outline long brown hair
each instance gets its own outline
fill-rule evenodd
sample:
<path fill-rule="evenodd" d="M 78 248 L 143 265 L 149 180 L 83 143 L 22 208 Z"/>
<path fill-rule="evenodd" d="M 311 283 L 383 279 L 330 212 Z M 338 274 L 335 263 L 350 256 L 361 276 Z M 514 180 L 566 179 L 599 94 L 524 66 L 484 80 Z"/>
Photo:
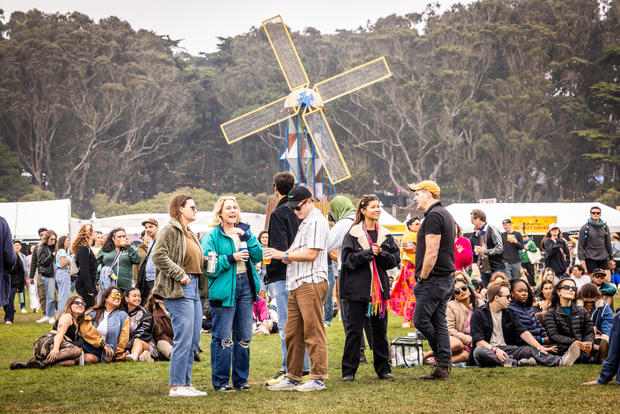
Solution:
<path fill-rule="evenodd" d="M 93 307 L 88 310 L 88 312 L 95 311 L 95 315 L 92 319 L 93 321 L 98 323 L 103 314 L 104 313 L 107 299 L 113 291 L 117 291 L 122 294 L 121 289 L 116 286 L 110 286 L 102 292 L 102 295 L 99 302 Z M 120 309 L 120 303 L 117 309 L 121 310 Z"/>
<path fill-rule="evenodd" d="M 358 203 L 356 210 L 356 216 L 353 225 L 355 225 L 363 221 L 365 217 L 361 210 L 366 209 L 371 201 L 379 201 L 378 197 L 376 195 L 372 194 L 373 195 L 363 195 L 359 202 Z"/>
<path fill-rule="evenodd" d="M 93 226 L 89 223 L 88 223 L 81 226 L 77 235 L 71 247 L 71 251 L 76 254 L 78 250 L 81 246 L 85 246 L 90 247 L 90 238 L 94 231 Z"/>
<path fill-rule="evenodd" d="M 84 312 L 76 318 L 71 310 L 71 306 L 76 300 L 80 300 L 84 302 L 83 298 L 81 296 L 77 295 L 78 296 L 71 296 L 67 301 L 64 309 L 60 314 L 58 318 L 59 320 L 61 315 L 67 313 L 71 314 L 74 325 L 75 324 L 79 325 L 83 319 L 84 317 Z"/>
<path fill-rule="evenodd" d="M 65 241 L 70 237 L 66 235 L 63 235 L 57 240 L 55 248 L 55 253 L 57 253 L 60 249 L 64 249 L 64 247 Z M 72 253 L 68 251 L 67 254 L 68 254 Z"/>
<path fill-rule="evenodd" d="M 41 242 L 41 244 L 47 244 L 50 237 L 53 236 L 57 238 L 58 238 L 58 237 L 55 231 L 51 230 L 47 230 Z M 56 240 L 56 244 L 58 244 L 58 239 Z"/>
<path fill-rule="evenodd" d="M 540 246 L 542 250 L 545 250 L 544 244 L 545 240 L 551 237 L 551 230 L 549 230 L 545 235 L 541 241 Z M 559 233 L 558 234 L 558 240 L 562 239 L 562 233 L 560 229 L 558 228 Z M 567 253 L 569 252 L 564 252 Z"/>
<path fill-rule="evenodd" d="M 170 217 L 180 223 L 184 231 L 187 235 L 187 230 L 186 226 L 182 223 L 181 219 L 181 215 L 180 208 L 185 206 L 186 202 L 191 199 L 194 199 L 190 196 L 185 194 L 179 194 L 174 196 L 171 200 L 169 204 L 169 213 Z"/>

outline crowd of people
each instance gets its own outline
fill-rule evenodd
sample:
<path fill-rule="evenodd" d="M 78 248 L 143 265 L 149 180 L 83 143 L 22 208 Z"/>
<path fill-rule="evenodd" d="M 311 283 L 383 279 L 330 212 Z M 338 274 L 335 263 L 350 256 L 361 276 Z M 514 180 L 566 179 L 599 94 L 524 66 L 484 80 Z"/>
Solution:
<path fill-rule="evenodd" d="M 423 360 L 434 369 L 421 380 L 447 380 L 453 366 L 570 366 L 576 363 L 603 363 L 601 376 L 587 385 L 608 383 L 618 372 L 620 360 L 620 312 L 614 316 L 613 301 L 619 281 L 620 242 L 601 218 L 601 208 L 592 206 L 589 219 L 577 234 L 564 236 L 557 224 L 551 224 L 540 245 L 505 218 L 503 232 L 487 222 L 484 210 L 471 211 L 472 234 L 468 238 L 441 203 L 439 186 L 430 180 L 409 186 L 422 217 L 412 217 L 400 242 L 379 223 L 381 207 L 376 195 L 365 195 L 356 203 L 341 195 L 331 200 L 327 219 L 315 205 L 312 192 L 296 183 L 291 173 L 283 172 L 274 175 L 274 191 L 278 202 L 268 219 L 268 229 L 256 236 L 243 221 L 236 197 L 222 195 L 214 205 L 212 229 L 200 238 L 190 229 L 198 208 L 189 195 L 176 195 L 169 203 L 170 222 L 160 230 L 157 219 L 144 219 L 140 245 L 133 245 L 123 228 L 116 228 L 105 235 L 85 223 L 73 240 L 46 228 L 39 229 L 40 243 L 28 245 L 12 239 L 6 221 L 1 218 L 0 305 L 4 305 L 6 325 L 14 323 L 16 295 L 22 312 L 26 313 L 25 289 L 29 291 L 31 311 L 44 313 L 37 323 L 50 323 L 52 330 L 34 341 L 33 357 L 28 362 L 12 362 L 11 369 L 132 361 L 170 360 L 169 396 L 190 397 L 206 395 L 192 384 L 193 361 L 200 360 L 200 332 L 211 333 L 210 349 L 212 386 L 216 392 L 248 391 L 252 335 L 280 333 L 282 362 L 274 377 L 265 381 L 268 391 L 320 391 L 328 377 L 327 330 L 337 310 L 346 333 L 341 362 L 341 380 L 347 382 L 355 381 L 359 365 L 366 362 L 366 340 L 373 355 L 373 367 L 379 380 L 394 380 L 387 331 L 389 313 L 401 316 L 403 329 L 414 327 L 430 346 Z"/>

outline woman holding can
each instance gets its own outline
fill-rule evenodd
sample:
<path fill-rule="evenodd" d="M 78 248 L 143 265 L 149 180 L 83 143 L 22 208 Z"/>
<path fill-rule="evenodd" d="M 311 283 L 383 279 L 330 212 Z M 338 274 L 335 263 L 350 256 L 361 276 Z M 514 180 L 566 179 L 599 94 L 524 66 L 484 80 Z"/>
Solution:
<path fill-rule="evenodd" d="M 199 345 L 202 317 L 202 307 L 200 299 L 207 297 L 208 291 L 207 281 L 204 275 L 203 255 L 197 236 L 188 228 L 188 224 L 194 221 L 197 209 L 194 201 L 189 195 L 175 195 L 169 205 L 170 222 L 160 231 L 153 249 L 153 261 L 156 267 L 155 281 L 152 293 L 155 298 L 163 299 L 165 307 L 170 314 L 174 334 L 169 373 L 170 396 L 194 397 L 207 394 L 194 388 L 191 379 L 194 357 Z"/>
<path fill-rule="evenodd" d="M 214 273 L 209 275 L 209 298 L 213 321 L 211 348 L 212 382 L 214 389 L 219 392 L 227 392 L 250 389 L 247 379 L 249 374 L 250 344 L 252 337 L 252 325 L 253 305 L 258 299 L 258 290 L 260 286 L 259 276 L 254 264 L 262 261 L 262 248 L 256 237 L 249 230 L 250 226 L 241 222 L 240 210 L 235 197 L 223 196 L 218 199 L 214 206 L 213 230 L 207 235 L 205 252 L 214 252 L 218 255 Z M 229 384 L 231 369 L 232 362 L 232 388 Z"/>

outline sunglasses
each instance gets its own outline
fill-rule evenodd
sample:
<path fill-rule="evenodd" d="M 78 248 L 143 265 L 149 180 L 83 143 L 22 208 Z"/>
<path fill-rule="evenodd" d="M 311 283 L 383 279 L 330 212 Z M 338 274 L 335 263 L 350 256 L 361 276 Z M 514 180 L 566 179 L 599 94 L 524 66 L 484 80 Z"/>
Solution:
<path fill-rule="evenodd" d="M 85 303 L 81 301 L 77 300 L 73 302 L 72 305 L 76 305 L 84 307 L 85 305 Z"/>
<path fill-rule="evenodd" d="M 593 278 L 604 278 L 605 276 L 605 274 L 599 274 L 601 273 L 592 275 Z"/>
<path fill-rule="evenodd" d="M 113 299 L 121 299 L 122 295 L 119 293 L 117 292 L 113 292 L 115 293 L 111 293 L 110 296 Z"/>
<path fill-rule="evenodd" d="M 458 295 L 459 294 L 467 291 L 468 290 L 467 286 L 464 285 L 459 288 L 454 288 L 454 295 Z"/>
<path fill-rule="evenodd" d="M 599 211 L 597 212 L 590 212 L 591 215 L 601 215 L 601 212 Z"/>
<path fill-rule="evenodd" d="M 507 299 L 511 299 L 512 298 L 511 294 L 508 294 L 504 295 L 497 295 L 498 297 L 502 297 Z"/>
<path fill-rule="evenodd" d="M 578 290 L 578 288 L 576 286 L 572 286 L 564 285 L 560 288 L 563 290 L 568 290 L 566 291 L 572 290 L 573 292 L 577 292 Z"/>
<path fill-rule="evenodd" d="M 49 241 L 55 241 L 58 239 L 54 238 L 50 238 Z"/>
<path fill-rule="evenodd" d="M 583 300 L 584 304 L 589 304 L 593 305 L 595 304 L 597 300 L 595 299 L 593 300 Z"/>
<path fill-rule="evenodd" d="M 296 211 L 300 211 L 304 205 L 308 202 L 308 199 L 306 200 L 299 205 L 294 207 L 292 207 L 292 210 Z"/>

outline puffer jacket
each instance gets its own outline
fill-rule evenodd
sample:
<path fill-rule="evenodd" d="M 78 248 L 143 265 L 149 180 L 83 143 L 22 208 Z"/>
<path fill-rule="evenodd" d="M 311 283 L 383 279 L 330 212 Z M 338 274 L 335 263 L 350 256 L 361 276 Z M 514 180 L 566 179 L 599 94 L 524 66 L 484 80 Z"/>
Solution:
<path fill-rule="evenodd" d="M 342 264 L 340 276 L 340 297 L 345 300 L 368 302 L 371 298 L 371 278 L 373 270 L 373 255 L 368 238 L 360 222 L 351 228 L 344 238 L 342 249 Z M 390 297 L 389 281 L 387 270 L 396 267 L 400 261 L 400 251 L 389 231 L 382 226 L 378 226 L 377 243 L 381 248 L 382 252 L 375 257 L 379 278 L 381 283 L 382 298 L 387 301 Z"/>
<path fill-rule="evenodd" d="M 186 251 L 186 238 L 181 225 L 177 220 L 171 219 L 168 223 L 159 233 L 155 244 L 151 253 L 153 262 L 156 266 L 155 280 L 153 290 L 153 296 L 160 299 L 178 299 L 184 297 L 183 289 L 180 282 L 185 275 L 184 267 L 184 262 Z M 208 295 L 208 287 L 206 277 L 203 276 L 204 272 L 204 262 L 201 260 L 201 275 L 198 279 L 200 297 L 205 299 Z M 188 230 L 196 243 L 200 246 L 200 243 L 196 235 L 190 230 Z"/>
<path fill-rule="evenodd" d="M 562 309 L 559 304 L 548 309 L 544 319 L 544 327 L 552 343 L 558 345 L 558 353 L 562 354 L 567 351 L 571 344 L 576 340 L 584 342 L 594 342 L 594 330 L 592 322 L 586 310 L 577 306 L 574 301 L 571 305 L 571 314 L 570 318 Z"/>
<path fill-rule="evenodd" d="M 523 303 L 519 303 L 513 300 L 509 305 L 509 309 L 512 309 L 518 316 L 521 323 L 534 337 L 539 343 L 543 343 L 542 339 L 547 337 L 547 333 L 541 323 L 538 321 L 532 308 Z M 520 337 L 519 339 L 519 345 L 528 345 Z M 545 343 L 549 342 L 546 338 L 544 342 Z"/>

